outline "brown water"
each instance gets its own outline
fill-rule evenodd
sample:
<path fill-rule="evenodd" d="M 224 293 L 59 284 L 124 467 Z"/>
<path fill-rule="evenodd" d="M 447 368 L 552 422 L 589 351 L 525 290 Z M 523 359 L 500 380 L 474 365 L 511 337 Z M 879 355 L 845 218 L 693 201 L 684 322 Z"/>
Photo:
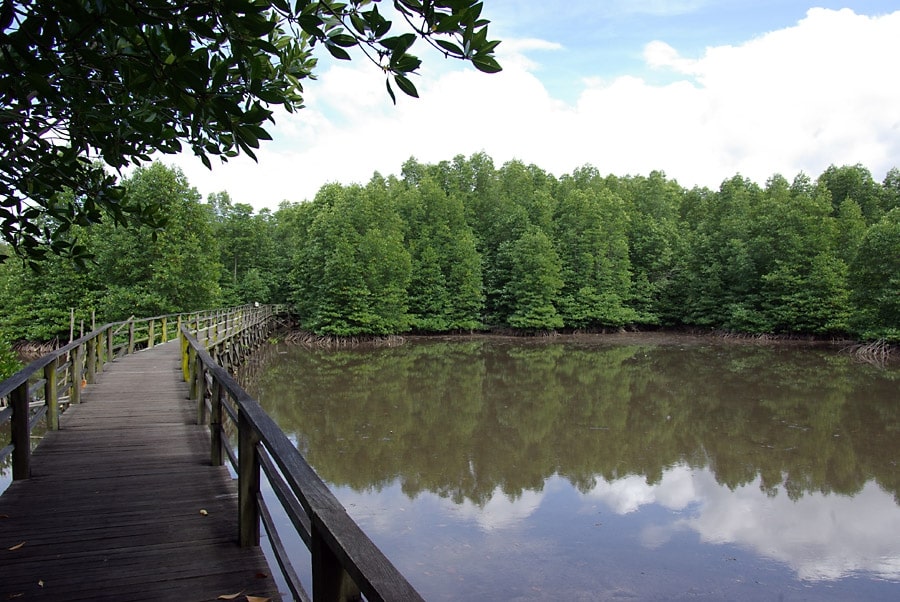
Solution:
<path fill-rule="evenodd" d="M 602 600 L 606 599 L 795 600 L 900 600 L 900 368 L 864 365 L 833 349 L 740 343 L 688 337 L 616 335 L 518 339 L 415 339 L 395 348 L 330 351 L 274 346 L 262 353 L 245 376 L 247 387 L 294 441 L 351 514 L 428 600 Z"/>

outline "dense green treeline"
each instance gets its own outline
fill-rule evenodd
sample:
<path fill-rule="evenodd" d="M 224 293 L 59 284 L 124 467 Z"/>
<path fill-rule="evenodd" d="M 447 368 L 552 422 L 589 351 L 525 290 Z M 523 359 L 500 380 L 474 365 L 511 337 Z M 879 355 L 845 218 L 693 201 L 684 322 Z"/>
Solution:
<path fill-rule="evenodd" d="M 399 176 L 375 176 L 365 185 L 326 184 L 310 203 L 284 203 L 274 212 L 232 202 L 224 191 L 203 201 L 181 172 L 156 163 L 137 170 L 123 182 L 130 204 L 161 205 L 169 218 L 166 228 L 116 228 L 111 221 L 73 225 L 71 233 L 95 258 L 83 268 L 60 258 L 49 257 L 37 273 L 11 259 L 0 265 L 0 338 L 45 340 L 68 335 L 70 307 L 76 310 L 76 322 L 103 321 L 248 302 L 286 302 L 296 306 L 304 327 L 319 334 L 348 335 L 454 331 L 496 327 L 536 332 L 549 330 L 687 326 L 755 333 L 793 333 L 900 339 L 900 170 L 895 169 L 879 184 L 863 166 L 830 167 L 815 180 L 802 174 L 790 181 L 775 174 L 763 186 L 736 175 L 716 189 L 685 189 L 658 171 L 645 176 L 603 176 L 590 165 L 558 178 L 533 165 L 513 161 L 497 168 L 485 153 L 432 164 L 406 161 Z"/>
<path fill-rule="evenodd" d="M 306 327 L 319 333 L 340 335 L 468 329 L 479 325 L 529 330 L 618 328 L 628 326 L 690 326 L 743 332 L 898 338 L 900 330 L 900 171 L 892 170 L 880 185 L 863 166 L 830 167 L 815 181 L 802 173 L 791 182 L 777 174 L 762 186 L 736 175 L 717 189 L 685 189 L 656 171 L 647 176 L 605 177 L 589 166 L 557 179 L 536 166 L 514 161 L 496 169 L 488 156 L 481 154 L 429 166 L 409 159 L 398 178 L 376 176 L 365 186 L 328 185 L 311 204 L 285 205 L 275 215 L 276 224 L 290 214 L 292 269 L 287 276 L 290 299 L 295 302 Z"/>

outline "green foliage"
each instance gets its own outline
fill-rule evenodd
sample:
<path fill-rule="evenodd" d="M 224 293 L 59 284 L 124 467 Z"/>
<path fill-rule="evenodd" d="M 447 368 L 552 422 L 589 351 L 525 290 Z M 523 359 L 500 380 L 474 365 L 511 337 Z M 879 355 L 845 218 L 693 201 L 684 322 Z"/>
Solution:
<path fill-rule="evenodd" d="M 848 330 L 850 313 L 846 263 L 837 252 L 837 220 L 831 217 L 832 210 L 830 196 L 823 186 L 807 186 L 804 179 L 790 187 L 782 176 L 775 176 L 770 181 L 757 209 L 752 228 L 755 233 L 751 242 L 760 278 L 757 309 L 763 330 L 769 332 L 803 332 L 819 334 L 842 333 Z"/>
<path fill-rule="evenodd" d="M 22 364 L 11 347 L 9 339 L 2 333 L 0 333 L 0 381 L 4 380 L 15 374 L 18 370 L 22 368 Z"/>
<path fill-rule="evenodd" d="M 866 220 L 870 224 L 878 220 L 884 212 L 882 201 L 884 196 L 868 169 L 859 164 L 858 165 L 837 167 L 833 165 L 826 169 L 819 178 L 819 183 L 823 184 L 830 192 L 833 210 L 837 214 L 842 203 L 847 199 L 851 199 L 859 205 Z"/>
<path fill-rule="evenodd" d="M 169 219 L 167 228 L 161 231 L 149 226 L 126 229 L 105 221 L 86 227 L 76 227 L 72 234 L 80 239 L 95 260 L 82 266 L 62 256 L 52 255 L 40 263 L 38 271 L 19 262 L 8 261 L 0 265 L 0 313 L 3 317 L 1 327 L 14 338 L 34 341 L 65 340 L 69 334 L 70 312 L 74 311 L 76 335 L 83 324 L 89 329 L 93 317 L 99 323 L 128 318 L 214 307 L 220 304 L 218 250 L 213 237 L 213 214 L 179 171 L 155 163 L 139 169 L 123 183 L 127 201 L 136 205 L 152 204 L 164 208 Z"/>
<path fill-rule="evenodd" d="M 62 2 L 4 0 L 0 6 L 0 228 L 13 251 L 37 261 L 49 252 L 70 254 L 82 260 L 90 253 L 70 235 L 73 225 L 86 226 L 108 217 L 116 223 L 162 225 L 168 214 L 163 206 L 123 202 L 124 191 L 93 158 L 116 170 L 148 162 L 154 153 L 173 154 L 188 148 L 209 167 L 214 156 L 224 161 L 243 153 L 253 158 L 261 142 L 272 139 L 266 128 L 277 105 L 290 112 L 303 108 L 303 80 L 314 75 L 317 46 L 339 59 L 350 59 L 350 51 L 358 50 L 385 73 L 388 94 L 396 101 L 393 86 L 412 96 L 418 95 L 410 78 L 422 62 L 409 51 L 421 39 L 447 56 L 470 61 L 476 69 L 490 73 L 501 70 L 493 55 L 498 42 L 487 39 L 488 20 L 481 18 L 482 2 L 467 0 L 449 2 L 393 0 L 393 5 L 409 32 L 397 32 L 371 0 L 342 3 L 325 0 L 233 0 L 222 6 L 216 2 L 178 2 L 174 0 L 73 0 Z"/>
<path fill-rule="evenodd" d="M 292 248 L 291 295 L 310 329 L 335 334 L 402 332 L 403 328 L 437 333 L 486 325 L 536 331 L 658 325 L 688 325 L 752 333 L 794 333 L 833 336 L 896 331 L 898 285 L 891 270 L 900 251 L 885 218 L 869 227 L 858 203 L 847 195 L 835 211 L 829 187 L 848 174 L 867 184 L 859 167 L 835 169 L 815 182 L 801 173 L 791 182 L 776 174 L 762 187 L 738 175 L 723 182 L 718 191 L 703 189 L 684 190 L 657 171 L 646 177 L 603 177 L 589 165 L 557 179 L 535 166 L 513 161 L 498 170 L 484 153 L 427 166 L 410 158 L 402 167 L 402 180 L 375 178 L 366 188 L 329 185 L 312 204 L 282 207 L 276 215 L 279 248 Z M 875 189 L 875 198 L 885 198 L 886 191 Z M 884 269 L 870 266 L 873 256 Z"/>
<path fill-rule="evenodd" d="M 616 180 L 613 188 L 625 203 L 627 214 L 628 250 L 631 274 L 631 306 L 638 314 L 625 322 L 659 323 L 665 312 L 661 302 L 669 295 L 677 253 L 680 249 L 681 239 L 677 218 L 683 190 L 675 181 L 668 180 L 662 172 L 654 171 L 647 177 L 638 177 Z"/>
<path fill-rule="evenodd" d="M 896 208 L 900 207 L 900 168 L 894 167 L 887 173 L 882 185 L 882 205 L 885 211 L 888 212 Z"/>
<path fill-rule="evenodd" d="M 159 163 L 153 163 L 149 167 L 136 169 L 132 176 L 123 182 L 128 198 L 135 203 L 163 208 L 169 224 L 161 231 L 145 226 L 137 228 L 117 228 L 105 222 L 97 225 L 91 232 L 97 272 L 101 274 L 108 293 L 97 301 L 97 310 L 108 320 L 125 319 L 131 315 L 146 316 L 213 307 L 220 302 L 218 256 L 210 209 L 200 203 L 199 194 L 189 184 L 180 170 L 171 169 Z"/>
<path fill-rule="evenodd" d="M 843 261 L 849 265 L 855 260 L 860 244 L 866 232 L 867 227 L 859 205 L 849 197 L 840 204 L 837 215 L 837 254 Z"/>
<path fill-rule="evenodd" d="M 631 284 L 625 209 L 623 203 L 601 183 L 597 182 L 597 186 L 585 189 L 580 188 L 564 194 L 559 202 L 554 220 L 557 252 L 561 260 L 563 285 L 558 303 L 565 325 L 574 328 L 591 328 L 607 326 L 620 326 L 635 322 L 638 317 L 637 313 L 626 305 L 630 292 Z"/>
<path fill-rule="evenodd" d="M 689 208 L 689 220 L 684 225 L 688 242 L 679 277 L 681 321 L 686 324 L 757 332 L 762 327 L 753 309 L 758 303 L 756 286 L 760 278 L 750 247 L 751 208 L 758 204 L 762 193 L 758 186 L 737 175 L 723 183 L 717 193 L 697 195 L 696 206 Z"/>
<path fill-rule="evenodd" d="M 276 262 L 274 223 L 271 213 L 265 210 L 254 216 L 253 206 L 245 204 L 233 204 L 227 193 L 221 192 L 209 196 L 208 202 L 215 218 L 214 235 L 218 243 L 219 253 L 218 259 L 222 266 L 219 282 L 224 305 L 233 306 L 254 302 L 267 303 L 272 301 L 272 289 L 276 287 L 274 270 Z"/>
<path fill-rule="evenodd" d="M 8 261 L 0 264 L 0 331 L 5 331 L 11 339 L 35 341 L 68 340 L 71 320 L 71 310 L 74 310 L 76 329 L 83 323 L 90 325 L 92 308 L 96 299 L 103 295 L 102 284 L 98 283 L 93 272 L 88 269 L 79 269 L 71 262 L 59 256 L 52 255 L 42 262 L 39 272 L 18 261 Z"/>
<path fill-rule="evenodd" d="M 297 304 L 304 326 L 318 333 L 342 336 L 365 334 L 387 334 L 405 331 L 408 327 L 407 287 L 410 279 L 411 260 L 403 244 L 402 227 L 395 207 L 391 207 L 382 181 L 374 179 L 366 189 L 358 186 L 346 188 L 336 184 L 324 187 L 317 196 L 311 209 L 314 213 L 304 237 L 298 247 L 292 279 L 293 298 Z"/>
<path fill-rule="evenodd" d="M 440 188 L 431 177 L 427 175 L 421 178 L 409 178 L 407 182 L 415 181 L 415 185 L 407 185 L 407 189 L 399 194 L 400 211 L 404 221 L 405 243 L 411 258 L 411 278 L 408 290 L 411 326 L 418 330 L 433 332 L 474 329 L 480 327 L 481 310 L 483 305 L 481 259 L 476 249 L 474 234 L 465 219 L 464 207 L 458 196 L 449 194 Z"/>
<path fill-rule="evenodd" d="M 791 182 L 776 174 L 762 187 L 738 175 L 723 182 L 718 190 L 684 190 L 659 172 L 633 177 L 603 176 L 587 165 L 557 179 L 537 167 L 513 161 L 496 170 L 491 159 L 482 153 L 428 166 L 411 159 L 403 165 L 402 178 L 374 176 L 366 186 L 329 184 L 310 203 L 281 205 L 275 213 L 232 202 L 226 193 L 213 194 L 204 204 L 181 172 L 156 163 L 136 170 L 123 184 L 123 201 L 135 207 L 158 207 L 167 214 L 169 226 L 120 228 L 107 221 L 69 229 L 96 260 L 81 266 L 59 256 L 49 256 L 35 272 L 14 261 L 0 264 L 0 328 L 14 339 L 46 340 L 68 336 L 71 309 L 77 324 L 104 321 L 255 301 L 293 302 L 304 327 L 318 333 L 342 336 L 415 332 L 446 332 L 495 327 L 537 331 L 679 325 L 744 332 L 897 339 L 900 331 L 900 208 L 894 208 L 870 226 L 859 204 L 848 194 L 835 209 L 827 179 L 799 175 Z M 889 199 L 890 190 L 877 188 L 874 196 Z M 859 175 L 858 168 L 835 170 Z"/>
<path fill-rule="evenodd" d="M 853 292 L 852 297 L 857 310 L 854 320 L 857 331 L 861 333 L 867 338 L 885 338 L 895 341 L 900 340 L 900 208 L 894 208 L 878 222 L 869 228 L 861 243 L 857 256 L 851 267 L 850 278 Z"/>
<path fill-rule="evenodd" d="M 511 327 L 527 330 L 550 330 L 563 327 L 564 323 L 555 306 L 555 301 L 564 283 L 561 277 L 561 263 L 549 237 L 539 228 L 532 226 L 520 238 L 505 245 L 500 252 L 507 256 L 507 262 L 510 267 L 510 276 L 504 291 L 507 305 L 512 309 L 507 319 Z"/>

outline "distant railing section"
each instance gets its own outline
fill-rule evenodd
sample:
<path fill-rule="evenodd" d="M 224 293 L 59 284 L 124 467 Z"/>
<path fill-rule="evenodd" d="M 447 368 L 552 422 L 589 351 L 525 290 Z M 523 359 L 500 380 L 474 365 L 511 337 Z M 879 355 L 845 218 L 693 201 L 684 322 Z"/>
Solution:
<path fill-rule="evenodd" d="M 271 317 L 277 309 L 270 306 L 252 306 L 248 305 L 234 308 L 173 314 L 139 319 L 132 317 L 127 320 L 104 325 L 31 363 L 8 379 L 0 383 L 0 427 L 9 424 L 10 440 L 0 451 L 0 462 L 11 456 L 13 480 L 28 478 L 30 474 L 31 441 L 34 428 L 46 417 L 46 429 L 58 430 L 60 413 L 67 407 L 80 402 L 83 388 L 92 383 L 107 363 L 118 357 L 176 339 L 183 325 L 189 324 L 202 340 L 214 342 L 224 337 L 224 333 L 237 331 L 239 322 L 258 323 L 262 316 Z"/>
<path fill-rule="evenodd" d="M 209 425 L 211 440 L 210 458 L 213 465 L 223 465 L 226 456 L 238 477 L 239 505 L 239 541 L 242 546 L 260 545 L 260 522 L 267 532 L 273 553 L 295 600 L 329 602 L 360 600 L 362 594 L 369 602 L 419 600 L 423 599 L 355 522 L 293 444 L 255 399 L 245 392 L 220 363 L 225 356 L 225 342 L 211 344 L 198 341 L 185 323 L 181 330 L 187 379 L 191 384 L 191 397 L 197 404 L 198 422 Z M 299 536 L 311 552 L 312 599 L 298 577 L 260 488 L 263 474 L 268 481 L 279 503 Z M 236 432 L 236 451 L 225 432 Z"/>

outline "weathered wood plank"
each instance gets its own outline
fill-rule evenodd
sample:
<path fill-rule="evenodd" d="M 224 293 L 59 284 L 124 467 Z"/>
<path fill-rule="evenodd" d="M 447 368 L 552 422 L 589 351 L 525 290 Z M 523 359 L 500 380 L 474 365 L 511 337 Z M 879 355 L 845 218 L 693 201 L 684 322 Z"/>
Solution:
<path fill-rule="evenodd" d="M 106 364 L 96 383 L 83 390 L 82 403 L 69 409 L 60 419 L 60 430 L 48 433 L 31 458 L 31 479 L 13 482 L 0 499 L 0 599 L 81 600 L 215 600 L 219 595 L 239 593 L 280 599 L 260 548 L 240 548 L 237 539 L 237 487 L 224 467 L 210 465 L 208 429 L 192 424 L 197 410 L 187 398 L 188 388 L 181 378 L 178 342 L 169 342 Z"/>

